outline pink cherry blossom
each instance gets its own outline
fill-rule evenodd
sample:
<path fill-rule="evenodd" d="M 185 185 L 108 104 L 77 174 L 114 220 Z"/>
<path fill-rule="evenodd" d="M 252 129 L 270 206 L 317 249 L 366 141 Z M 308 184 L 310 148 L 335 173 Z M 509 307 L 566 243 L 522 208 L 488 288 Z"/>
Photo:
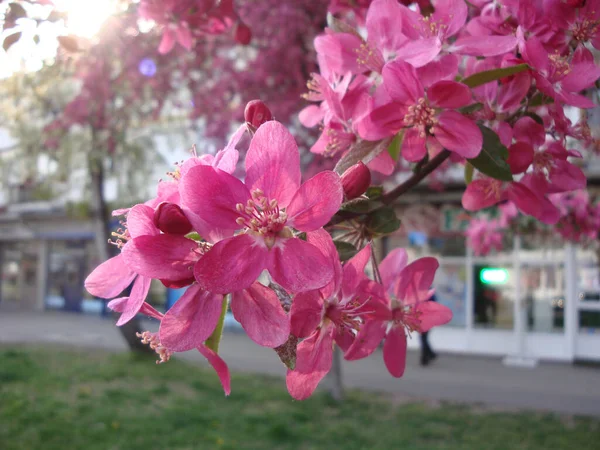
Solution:
<path fill-rule="evenodd" d="M 313 393 L 319 383 L 331 368 L 334 342 L 344 351 L 350 347 L 366 315 L 373 313 L 378 307 L 372 303 L 377 300 L 361 294 L 362 286 L 369 282 L 364 273 L 364 269 L 370 258 L 371 246 L 367 245 L 342 267 L 335 247 L 331 238 L 327 232 L 321 230 L 308 233 L 308 240 L 322 251 L 333 268 L 334 278 L 328 285 L 319 290 L 303 292 L 296 295 L 293 300 L 291 312 L 291 331 L 293 335 L 305 339 L 298 345 L 295 369 L 288 371 L 286 382 L 290 394 L 297 400 L 307 399 Z"/>
<path fill-rule="evenodd" d="M 376 139 L 395 134 L 401 129 L 405 128 L 402 146 L 402 156 L 409 161 L 420 161 L 427 153 L 427 144 L 440 145 L 464 157 L 472 158 L 478 155 L 481 150 L 483 140 L 481 132 L 474 122 L 461 114 L 455 109 L 472 104 L 472 95 L 470 89 L 463 84 L 452 81 L 442 80 L 435 83 L 425 89 L 421 83 L 414 67 L 400 60 L 395 60 L 384 67 L 383 74 L 384 86 L 393 102 L 372 111 L 359 125 L 359 132 L 364 139 Z"/>
<path fill-rule="evenodd" d="M 439 265 L 436 259 L 428 257 L 418 259 L 407 265 L 407 255 L 403 249 L 395 249 L 381 263 L 380 270 L 384 285 L 370 284 L 373 288 L 372 294 L 385 300 L 386 308 L 368 318 L 357 334 L 356 338 L 345 354 L 346 360 L 354 360 L 367 357 L 375 351 L 382 339 L 384 339 L 383 356 L 386 367 L 392 376 L 401 377 L 404 373 L 406 360 L 407 334 L 414 331 L 425 332 L 435 326 L 442 325 L 451 321 L 452 313 L 450 309 L 435 302 L 428 301 L 434 292 L 431 288 L 435 272 Z"/>
<path fill-rule="evenodd" d="M 259 128 L 252 140 L 246 158 L 246 177 L 244 183 L 227 173 L 205 166 L 193 167 L 181 180 L 182 205 L 204 220 L 209 227 L 226 232 L 241 231 L 237 235 L 218 242 L 200 259 L 193 270 L 197 281 L 206 290 L 221 294 L 239 291 L 250 286 L 266 268 L 276 282 L 293 293 L 322 287 L 330 281 L 332 274 L 330 270 L 314 271 L 314 267 L 326 266 L 323 256 L 313 245 L 295 236 L 293 231 L 312 231 L 321 228 L 338 210 L 342 200 L 343 192 L 339 176 L 332 172 L 322 172 L 301 185 L 298 148 L 291 134 L 277 121 L 269 121 Z M 196 228 L 200 235 L 206 230 Z"/>

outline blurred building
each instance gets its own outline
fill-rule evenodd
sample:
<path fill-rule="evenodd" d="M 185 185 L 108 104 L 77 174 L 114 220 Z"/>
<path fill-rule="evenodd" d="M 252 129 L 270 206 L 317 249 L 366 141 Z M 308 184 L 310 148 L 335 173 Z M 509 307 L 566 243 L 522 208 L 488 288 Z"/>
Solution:
<path fill-rule="evenodd" d="M 32 189 L 25 185 L 18 185 L 8 189 L 7 205 L 0 209 L 0 309 L 40 310 L 48 308 L 62 308 L 72 310 L 81 310 L 85 295 L 82 282 L 93 266 L 98 263 L 96 256 L 95 235 L 91 221 L 73 218 L 68 212 L 65 202 L 37 200 L 31 196 Z"/>

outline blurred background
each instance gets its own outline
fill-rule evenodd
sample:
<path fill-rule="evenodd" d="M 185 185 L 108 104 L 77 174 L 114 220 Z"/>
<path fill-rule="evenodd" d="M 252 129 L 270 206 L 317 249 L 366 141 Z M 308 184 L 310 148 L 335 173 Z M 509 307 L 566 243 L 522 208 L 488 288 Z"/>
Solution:
<path fill-rule="evenodd" d="M 465 233 L 471 218 L 460 206 L 465 185 L 462 169 L 448 169 L 402 197 L 396 209 L 403 225 L 376 245 L 380 258 L 396 247 L 407 248 L 409 259 L 433 255 L 441 262 L 434 283 L 437 300 L 454 311 L 452 322 L 431 332 L 430 343 L 440 357 L 426 367 L 418 363 L 419 336 L 410 338 L 407 374 L 399 381 L 387 375 L 380 353 L 352 365 L 336 361 L 336 369 L 316 397 L 299 404 L 285 394 L 285 369 L 273 351 L 252 345 L 232 316 L 227 318 L 221 353 L 234 372 L 232 396 L 226 399 L 200 355 L 188 353 L 158 368 L 151 358 L 134 359 L 127 350 L 140 349 L 135 332 L 157 329 L 157 323 L 139 318 L 119 330 L 105 300 L 92 297 L 82 286 L 88 273 L 118 250 L 106 241 L 121 225 L 110 213 L 154 197 L 158 179 L 166 179 L 195 143 L 198 153 L 215 153 L 243 120 L 244 105 L 258 97 L 296 134 L 301 150 L 304 177 L 334 164 L 308 151 L 320 131 L 303 128 L 297 118 L 310 74 L 318 69 L 312 41 L 325 27 L 328 7 L 355 8 L 363 2 L 257 0 L 237 2 L 225 30 L 211 32 L 189 46 L 177 42 L 169 52 L 158 52 L 164 39 L 158 19 L 140 18 L 135 11 L 139 2 L 102 0 L 0 1 L 0 14 L 4 14 L 0 73 L 0 449 L 75 448 L 388 448 L 392 445 L 415 448 L 598 448 L 600 437 L 600 249 L 597 240 L 579 246 L 549 233 L 535 232 L 506 236 L 503 249 L 478 257 L 467 244 Z M 600 161 L 595 144 L 581 160 L 591 197 L 600 196 Z M 167 311 L 186 289 L 170 289 L 154 281 L 147 301 L 161 311 Z M 585 113 L 594 143 L 600 138 L 600 107 Z M 393 186 L 411 174 L 409 169 L 386 182 Z M 575 123 L 584 113 L 574 109 L 568 112 Z M 252 31 L 251 40 L 246 39 L 244 24 Z"/>

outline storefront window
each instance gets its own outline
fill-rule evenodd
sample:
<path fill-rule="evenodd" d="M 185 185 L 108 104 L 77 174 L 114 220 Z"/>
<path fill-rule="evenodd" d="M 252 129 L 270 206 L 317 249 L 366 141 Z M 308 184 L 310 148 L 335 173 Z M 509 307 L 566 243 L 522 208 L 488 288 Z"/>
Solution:
<path fill-rule="evenodd" d="M 543 265 L 523 264 L 521 270 L 521 283 L 522 303 L 525 310 L 525 326 L 528 331 L 541 332 L 562 332 L 564 328 L 564 313 L 566 304 L 565 289 L 564 268 L 562 264 L 550 265 Z"/>
<path fill-rule="evenodd" d="M 436 274 L 434 282 L 434 287 L 436 290 L 436 301 L 450 308 L 453 313 L 452 321 L 448 324 L 451 326 L 464 327 L 466 324 L 466 297 L 467 293 L 466 284 L 466 271 L 465 264 L 450 264 L 442 262 Z"/>
<path fill-rule="evenodd" d="M 600 334 L 600 250 L 591 245 L 590 247 L 577 249 L 578 276 L 578 295 L 579 331 L 583 334 Z"/>
<path fill-rule="evenodd" d="M 474 266 L 474 323 L 475 327 L 502 329 L 512 329 L 514 322 L 514 313 L 515 283 L 517 282 L 512 266 L 495 264 L 490 259 L 489 263 L 479 263 Z"/>

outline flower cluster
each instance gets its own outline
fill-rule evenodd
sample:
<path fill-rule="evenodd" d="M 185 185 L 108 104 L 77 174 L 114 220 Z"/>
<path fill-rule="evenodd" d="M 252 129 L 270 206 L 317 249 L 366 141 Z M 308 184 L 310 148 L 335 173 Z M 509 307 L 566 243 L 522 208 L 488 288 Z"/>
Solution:
<path fill-rule="evenodd" d="M 114 234 L 121 254 L 100 265 L 86 280 L 86 289 L 95 296 L 112 299 L 133 282 L 129 296 L 112 300 L 108 306 L 121 314 L 117 325 L 124 324 L 140 312 L 161 320 L 158 334 L 145 333 L 140 336 L 159 353 L 161 361 L 167 361 L 172 353 L 198 349 L 215 368 L 228 394 L 229 376 L 226 365 L 206 342 L 218 328 L 228 297 L 230 310 L 252 340 L 265 347 L 278 348 L 303 339 L 292 352 L 287 381 L 290 393 L 297 399 L 307 398 L 330 368 L 334 341 L 353 359 L 367 357 L 385 337 L 384 358 L 392 376 L 402 376 L 406 350 L 406 332 L 421 331 L 451 320 L 451 312 L 443 306 L 427 302 L 438 261 L 427 257 L 407 265 L 405 252 L 395 251 L 381 265 L 382 285 L 367 278 L 365 268 L 371 257 L 371 246 L 367 245 L 343 267 L 331 236 L 323 228 L 340 208 L 344 195 L 343 181 L 335 172 L 324 171 L 301 184 L 299 152 L 293 137 L 279 121 L 252 122 L 247 129 L 256 130 L 246 155 L 244 182 L 233 176 L 238 157 L 236 146 L 247 128 L 243 125 L 225 148 L 215 156 L 193 157 L 182 163 L 172 175 L 174 180 L 160 182 L 157 198 L 115 213 L 127 215 L 122 228 Z M 145 302 L 152 278 L 169 287 L 188 287 L 183 296 L 163 316 Z M 253 104 L 247 109 L 248 117 L 255 119 L 262 105 Z M 268 282 L 259 282 L 266 270 Z M 291 304 L 280 299 L 282 291 Z"/>
<path fill-rule="evenodd" d="M 321 71 L 309 80 L 306 99 L 314 103 L 300 113 L 300 121 L 307 127 L 322 126 L 321 136 L 310 151 L 341 159 L 340 168 L 345 160 L 361 159 L 373 170 L 389 175 L 411 163 L 424 163 L 446 150 L 452 161 L 465 165 L 472 179 L 463 196 L 463 205 L 467 210 L 476 211 L 506 200 L 514 202 L 520 211 L 546 223 L 557 223 L 559 210 L 547 199 L 550 194 L 585 188 L 585 175 L 569 158 L 581 157 L 580 152 L 570 148 L 567 138 L 573 138 L 586 147 L 593 143 L 585 122 L 573 126 L 564 113 L 566 107 L 591 108 L 594 102 L 581 94 L 600 78 L 600 71 L 589 48 L 597 45 L 600 22 L 598 2 L 478 0 L 441 0 L 420 3 L 415 9 L 395 0 L 373 0 L 368 7 L 364 27 L 356 28 L 340 20 L 333 21 L 325 33 L 314 40 Z M 401 142 L 399 156 L 385 150 L 393 137 Z M 371 143 L 372 152 L 364 152 L 364 141 Z M 357 11 L 366 5 L 355 5 Z"/>

